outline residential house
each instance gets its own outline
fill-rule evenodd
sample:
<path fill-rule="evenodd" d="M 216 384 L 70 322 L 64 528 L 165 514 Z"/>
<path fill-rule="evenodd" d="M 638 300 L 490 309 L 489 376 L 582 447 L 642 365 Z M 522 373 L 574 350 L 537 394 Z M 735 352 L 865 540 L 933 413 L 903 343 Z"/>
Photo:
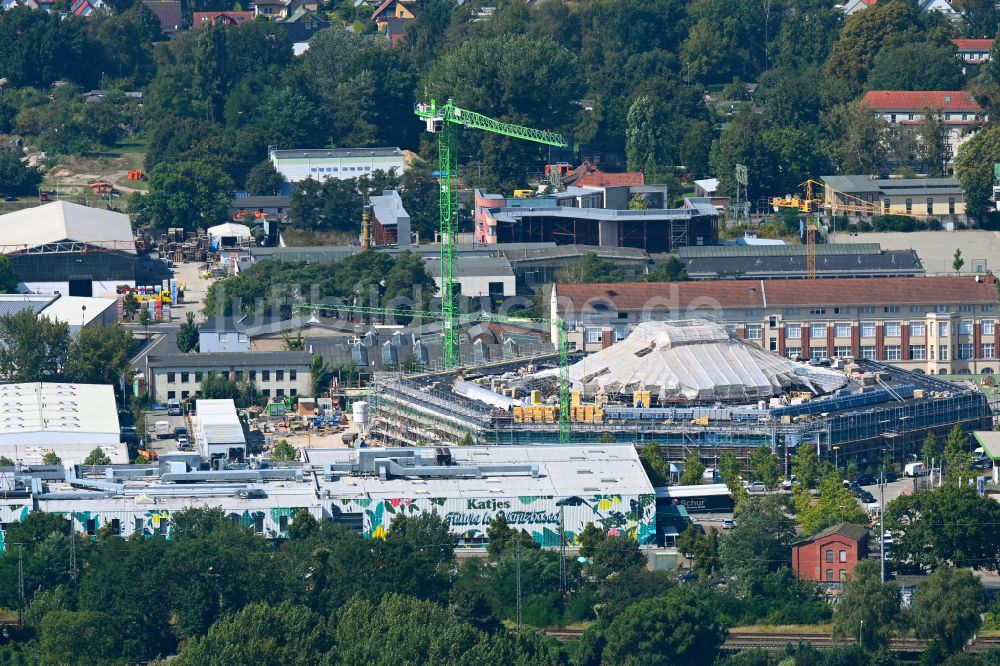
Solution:
<path fill-rule="evenodd" d="M 949 0 L 918 0 L 918 6 L 923 12 L 937 11 L 953 20 L 958 20 L 962 15 L 961 11 L 954 7 Z M 878 0 L 847 0 L 840 8 L 845 15 L 849 16 L 876 4 Z"/>
<path fill-rule="evenodd" d="M 254 13 L 246 11 L 218 11 L 216 12 L 197 12 L 193 13 L 192 28 L 199 28 L 205 25 L 219 25 L 225 27 L 235 27 L 254 19 Z"/>
<path fill-rule="evenodd" d="M 833 215 L 857 218 L 877 214 L 899 214 L 931 216 L 945 222 L 965 222 L 965 193 L 957 178 L 926 178 L 904 179 L 873 178 L 863 175 L 821 176 L 826 186 L 824 190 L 824 206 Z M 860 213 L 861 208 L 871 212 Z"/>
<path fill-rule="evenodd" d="M 996 278 L 988 276 L 884 277 L 827 279 L 728 280 L 657 283 L 560 284 L 554 288 L 549 315 L 565 320 L 569 333 L 569 341 L 582 351 L 597 351 L 626 337 L 635 324 L 642 321 L 702 317 L 723 321 L 741 338 L 766 350 L 792 358 L 860 358 L 891 363 L 904 369 L 929 374 L 994 374 L 1000 371 L 1000 329 Z"/>
<path fill-rule="evenodd" d="M 926 111 L 933 110 L 943 122 L 946 132 L 946 140 L 950 157 L 949 164 L 957 153 L 958 146 L 968 138 L 967 130 L 973 125 L 986 120 L 981 116 L 982 108 L 970 93 L 963 91 L 917 91 L 876 90 L 867 92 L 861 101 L 893 126 L 917 126 L 923 124 Z"/>
<path fill-rule="evenodd" d="M 957 54 L 962 63 L 963 73 L 967 75 L 974 74 L 982 63 L 986 62 L 989 59 L 994 39 L 953 39 L 952 42 L 957 48 Z"/>
<path fill-rule="evenodd" d="M 300 9 L 304 9 L 314 12 L 318 11 L 319 5 L 316 0 L 258 0 L 252 4 L 254 16 L 263 16 L 272 20 L 279 21 L 285 20 L 292 16 Z"/>
<path fill-rule="evenodd" d="M 70 6 L 70 13 L 79 17 L 88 17 L 99 11 L 110 11 L 104 0 L 74 0 Z"/>
<path fill-rule="evenodd" d="M 406 167 L 403 151 L 397 147 L 379 147 L 375 148 L 348 148 L 281 150 L 273 148 L 269 149 L 269 159 L 277 171 L 282 175 L 286 182 L 284 194 L 291 194 L 291 184 L 308 179 L 323 181 L 331 178 L 338 179 L 354 179 L 377 170 L 402 174 Z"/>
<path fill-rule="evenodd" d="M 256 196 L 238 197 L 231 200 L 229 206 L 229 214 L 234 221 L 243 221 L 246 213 L 251 213 L 256 217 L 275 216 L 281 219 L 286 219 L 291 208 L 291 197 L 280 196 Z"/>
<path fill-rule="evenodd" d="M 407 25 L 416 18 L 417 4 L 416 0 L 384 0 L 372 13 L 371 20 L 375 22 L 380 32 L 385 33 L 393 46 L 397 44 L 403 39 Z"/>
<path fill-rule="evenodd" d="M 265 397 L 277 397 L 311 394 L 310 355 L 304 352 L 278 352 L 235 352 L 150 355 L 146 357 L 145 373 L 149 392 L 155 402 L 163 404 L 170 399 L 182 400 L 197 395 L 204 378 L 213 375 L 221 375 L 234 382 L 246 380 L 253 382 L 259 393 Z"/>
<path fill-rule="evenodd" d="M 293 45 L 293 51 L 296 55 L 300 55 L 306 51 L 310 41 L 316 33 L 331 26 L 331 22 L 321 18 L 318 14 L 303 7 L 299 7 L 286 20 L 276 23 L 284 29 Z"/>
<path fill-rule="evenodd" d="M 38 9 L 48 12 L 51 10 L 54 3 L 53 0 L 0 0 L 0 10 L 4 11 L 15 8 Z"/>
<path fill-rule="evenodd" d="M 143 4 L 156 16 L 159 22 L 162 34 L 169 37 L 176 32 L 182 29 L 183 24 L 181 3 L 180 0 L 143 0 Z"/>
<path fill-rule="evenodd" d="M 842 583 L 848 581 L 857 563 L 867 557 L 868 539 L 868 529 L 862 526 L 845 523 L 840 523 L 792 544 L 792 568 L 801 579 L 826 583 Z"/>

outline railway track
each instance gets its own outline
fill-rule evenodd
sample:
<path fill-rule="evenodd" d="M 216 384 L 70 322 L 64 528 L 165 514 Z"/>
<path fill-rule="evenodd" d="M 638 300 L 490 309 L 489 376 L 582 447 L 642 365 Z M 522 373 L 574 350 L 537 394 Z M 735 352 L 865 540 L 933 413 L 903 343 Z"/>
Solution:
<path fill-rule="evenodd" d="M 781 633 L 767 634 L 745 631 L 736 628 L 730 631 L 721 649 L 735 651 L 756 648 L 772 651 L 780 651 L 785 649 L 787 645 L 809 644 L 820 649 L 852 644 L 856 642 L 853 638 L 835 639 L 826 634 L 790 633 Z M 927 640 L 910 637 L 893 638 L 889 648 L 897 652 L 923 652 L 927 646 Z M 578 640 L 585 633 L 583 629 L 566 628 L 546 629 L 546 634 L 560 641 Z M 978 637 L 967 649 L 977 652 L 1000 647 L 1000 637 Z"/>

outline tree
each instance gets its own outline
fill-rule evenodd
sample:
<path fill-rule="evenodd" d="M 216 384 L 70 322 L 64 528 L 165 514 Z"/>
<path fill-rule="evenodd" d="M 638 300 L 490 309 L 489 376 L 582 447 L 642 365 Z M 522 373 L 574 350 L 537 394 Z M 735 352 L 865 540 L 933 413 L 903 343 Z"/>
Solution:
<path fill-rule="evenodd" d="M 199 343 L 199 327 L 195 322 L 193 312 L 190 311 L 186 313 L 185 321 L 181 323 L 176 335 L 176 343 L 178 348 L 181 352 L 186 353 L 197 350 Z"/>
<path fill-rule="evenodd" d="M 965 263 L 965 261 L 962 256 L 961 249 L 957 248 L 953 256 L 952 266 L 956 273 L 960 272 Z"/>
<path fill-rule="evenodd" d="M 968 140 L 961 144 L 954 162 L 955 172 L 966 194 L 966 212 L 970 217 L 979 218 L 990 208 L 994 175 L 994 164 L 1000 161 L 1000 126 L 990 126 L 976 133 Z"/>
<path fill-rule="evenodd" d="M 559 283 L 577 284 L 622 282 L 623 277 L 622 269 L 613 261 L 601 259 L 593 252 L 587 252 L 576 262 L 560 269 L 555 280 Z"/>
<path fill-rule="evenodd" d="M 872 90 L 961 90 L 964 85 L 964 77 L 959 59 L 955 56 L 955 46 L 949 43 L 944 44 L 930 41 L 905 42 L 896 46 L 882 48 L 875 57 L 867 79 L 867 87 Z M 913 63 L 921 63 L 921 67 L 914 67 Z"/>
<path fill-rule="evenodd" d="M 640 454 L 640 460 L 651 484 L 655 487 L 664 487 L 668 485 L 671 477 L 670 470 L 670 466 L 663 456 L 662 450 L 658 443 L 654 442 L 650 442 L 642 447 Z"/>
<path fill-rule="evenodd" d="M 771 451 L 770 447 L 766 446 L 760 446 L 753 450 L 750 455 L 749 464 L 751 469 L 756 477 L 765 484 L 768 489 L 772 490 L 778 487 L 782 473 L 781 459 Z"/>
<path fill-rule="evenodd" d="M 499 555 L 506 549 L 510 548 L 518 541 L 522 542 L 520 547 L 530 549 L 539 549 L 540 545 L 528 534 L 520 530 L 511 529 L 508 525 L 505 516 L 498 514 L 491 519 L 487 532 L 487 550 L 492 555 Z"/>
<path fill-rule="evenodd" d="M 286 601 L 278 606 L 252 602 L 233 614 L 222 617 L 212 625 L 205 636 L 192 638 L 177 655 L 176 662 L 179 666 L 209 666 L 220 663 L 298 664 L 311 663 L 332 665 L 337 663 L 332 627 L 325 618 L 304 607 Z"/>
<path fill-rule="evenodd" d="M 271 453 L 271 462 L 290 462 L 298 460 L 299 456 L 299 450 L 292 446 L 284 438 L 276 444 Z"/>
<path fill-rule="evenodd" d="M 943 566 L 938 569 L 918 585 L 913 604 L 913 622 L 917 637 L 935 640 L 949 653 L 957 652 L 975 635 L 981 623 L 981 613 L 986 607 L 983 586 L 970 570 Z"/>
<path fill-rule="evenodd" d="M 118 387 L 123 382 L 130 383 L 132 378 L 131 356 L 134 345 L 134 341 L 131 331 L 118 324 L 110 326 L 81 328 L 68 348 L 63 373 L 69 381 L 80 383 L 111 384 Z"/>
<path fill-rule="evenodd" d="M 948 130 L 945 126 L 940 109 L 924 109 L 924 115 L 925 121 L 916 128 L 917 156 L 926 172 L 933 177 L 943 175 L 946 163 L 951 159 L 950 147 L 948 143 Z"/>
<path fill-rule="evenodd" d="M 247 176 L 244 187 L 251 195 L 258 196 L 279 195 L 284 184 L 284 179 L 269 160 L 264 160 L 253 167 Z"/>
<path fill-rule="evenodd" d="M 968 449 L 968 436 L 962 428 L 960 423 L 956 423 L 950 432 L 944 446 L 943 459 L 946 473 L 949 483 L 958 484 L 960 480 L 967 484 L 969 479 L 974 476 L 971 467 L 971 454 Z"/>
<path fill-rule="evenodd" d="M 796 509 L 798 521 L 805 535 L 811 535 L 825 528 L 843 522 L 863 524 L 869 519 L 867 513 L 860 507 L 856 498 L 843 484 L 840 473 L 832 468 L 819 483 L 819 497 L 814 499 L 803 485 L 798 487 L 793 491 L 793 502 Z"/>
<path fill-rule="evenodd" d="M 943 446 L 933 432 L 929 432 L 922 446 L 922 458 L 926 466 L 941 464 L 943 461 Z"/>
<path fill-rule="evenodd" d="M 62 462 L 61 458 L 53 451 L 50 450 L 45 453 L 42 458 L 42 464 L 47 465 L 60 465 Z"/>
<path fill-rule="evenodd" d="M 218 167 L 205 162 L 193 161 L 166 162 L 156 165 L 149 174 L 149 193 L 145 198 L 145 207 L 152 222 L 159 227 L 182 227 L 186 229 L 204 228 L 226 221 L 230 193 L 233 189 L 233 181 Z"/>
<path fill-rule="evenodd" d="M 5 294 L 9 294 L 18 293 L 18 286 L 19 280 L 13 268 L 9 259 L 4 255 L 0 255 L 0 293 Z"/>
<path fill-rule="evenodd" d="M 593 547 L 593 552 L 589 559 L 588 571 L 599 580 L 622 572 L 634 567 L 645 567 L 649 562 L 641 551 L 637 540 L 631 536 L 623 535 L 604 534 L 602 539 Z"/>
<path fill-rule="evenodd" d="M 630 171 L 641 171 L 651 175 L 661 171 L 661 167 L 665 166 L 662 133 L 664 125 L 661 112 L 656 100 L 648 96 L 642 96 L 635 99 L 628 111 L 626 134 L 626 146 L 627 166 Z"/>
<path fill-rule="evenodd" d="M 12 382 L 30 382 L 49 381 L 58 377 L 69 347 L 69 332 L 67 324 L 53 321 L 46 316 L 39 316 L 30 310 L 23 310 L 17 313 L 0 316 L 0 375 Z"/>
<path fill-rule="evenodd" d="M 108 663 L 119 654 L 119 648 L 114 639 L 114 635 L 107 631 L 107 626 L 112 623 L 112 618 L 104 613 L 92 611 L 53 610 L 45 614 L 42 620 L 40 630 L 40 650 L 55 663 L 66 664 L 79 664 Z"/>
<path fill-rule="evenodd" d="M 851 578 L 845 585 L 834 614 L 833 635 L 837 638 L 860 636 L 860 644 L 865 650 L 872 651 L 887 647 L 890 639 L 898 628 L 900 619 L 900 588 L 893 582 L 881 582 L 879 564 L 874 560 L 863 560 L 856 564 Z"/>
<path fill-rule="evenodd" d="M 626 608 L 610 625 L 605 633 L 607 643 L 603 651 L 604 663 L 630 665 L 645 664 L 649 665 L 688 664 L 695 666 L 712 664 L 725 638 L 726 630 L 716 614 L 715 609 L 691 587 L 683 586 L 672 589 L 663 597 L 645 600 Z"/>
<path fill-rule="evenodd" d="M 654 268 L 643 279 L 650 282 L 663 282 L 684 281 L 689 279 L 687 273 L 685 264 L 676 256 L 672 255 L 665 261 L 654 265 Z"/>
<path fill-rule="evenodd" d="M 0 467 L 11 467 L 15 466 L 15 462 L 7 456 L 0 456 Z"/>
<path fill-rule="evenodd" d="M 42 173 L 34 168 L 28 167 L 21 159 L 20 155 L 13 150 L 3 149 L 0 153 L 0 180 L 3 184 L 4 193 L 16 195 L 29 195 L 36 194 L 38 186 L 42 180 Z"/>
<path fill-rule="evenodd" d="M 734 590 L 744 597 L 760 594 L 765 576 L 780 567 L 791 565 L 790 546 L 795 536 L 794 523 L 786 515 L 782 497 L 778 495 L 770 495 L 763 497 L 750 497 L 741 506 L 735 527 L 719 541 L 719 556 L 722 569 L 726 575 L 732 578 Z"/>
<path fill-rule="evenodd" d="M 791 462 L 791 469 L 800 485 L 805 488 L 815 488 L 820 480 L 828 475 L 828 463 L 824 464 L 819 459 L 814 448 L 808 445 L 801 445 L 796 448 L 796 452 Z"/>
<path fill-rule="evenodd" d="M 1000 566 L 1000 534 L 993 526 L 1000 523 L 1000 504 L 988 497 L 980 497 L 973 486 L 948 484 L 943 487 L 910 495 L 901 495 L 886 505 L 886 530 L 892 532 L 894 541 L 890 556 L 894 569 L 901 573 L 925 572 L 942 566 L 971 567 L 995 570 Z"/>
<path fill-rule="evenodd" d="M 140 317 L 140 324 L 144 327 L 145 331 L 146 338 L 148 339 L 149 335 L 148 327 L 152 319 L 148 308 L 141 308 L 139 315 Z"/>
<path fill-rule="evenodd" d="M 995 36 L 1000 19 L 1000 10 L 992 0 L 962 0 L 960 6 L 962 13 L 961 19 L 962 37 L 974 39 L 991 39 Z"/>
<path fill-rule="evenodd" d="M 83 462 L 83 465 L 95 466 L 96 465 L 110 465 L 111 463 L 110 457 L 99 447 L 95 447 L 88 455 Z"/>
<path fill-rule="evenodd" d="M 691 450 L 688 454 L 685 460 L 684 470 L 679 481 L 681 485 L 697 485 L 701 483 L 703 478 L 706 467 L 699 457 L 697 451 Z"/>
<path fill-rule="evenodd" d="M 733 498 L 734 502 L 737 506 L 741 505 L 747 498 L 748 494 L 743 484 L 741 476 L 743 468 L 733 452 L 724 452 L 720 458 L 718 468 L 720 474 L 720 478 L 729 490 Z"/>
<path fill-rule="evenodd" d="M 886 168 L 888 157 L 887 147 L 890 143 L 891 132 L 888 122 L 883 118 L 872 113 L 868 106 L 859 101 L 835 106 L 824 116 L 823 121 L 827 132 L 832 138 L 832 149 L 842 171 L 848 173 L 877 174 L 882 173 Z"/>

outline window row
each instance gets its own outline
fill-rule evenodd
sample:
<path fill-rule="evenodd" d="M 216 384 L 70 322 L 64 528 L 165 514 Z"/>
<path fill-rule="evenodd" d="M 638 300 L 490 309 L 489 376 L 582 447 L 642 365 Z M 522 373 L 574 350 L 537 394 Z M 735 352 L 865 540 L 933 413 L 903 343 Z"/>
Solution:
<path fill-rule="evenodd" d="M 785 328 L 785 339 L 802 339 L 802 323 L 788 322 Z M 885 322 L 883 334 L 887 337 L 898 337 L 902 335 L 903 326 L 902 322 Z M 866 321 L 859 324 L 859 333 L 862 338 L 875 337 L 877 332 L 877 322 Z M 828 330 L 828 325 L 824 323 L 812 323 L 808 325 L 810 338 L 826 337 Z M 910 322 L 908 326 L 910 336 L 917 337 L 927 336 L 927 322 Z M 839 322 L 833 324 L 834 337 L 846 338 L 851 336 L 851 323 Z M 970 320 L 963 320 L 957 323 L 955 333 L 959 335 L 974 335 L 974 322 Z M 949 337 L 952 333 L 950 322 L 937 322 L 937 337 Z M 982 320 L 981 325 L 981 335 L 995 335 L 995 322 L 991 320 Z M 749 325 L 747 329 L 747 337 L 753 339 L 760 337 L 761 325 Z M 750 335 L 753 328 L 755 335 Z"/>
<path fill-rule="evenodd" d="M 949 361 L 951 356 L 951 347 L 947 345 L 909 345 L 909 360 L 928 360 L 928 348 L 930 353 L 929 360 Z M 868 360 L 875 360 L 898 361 L 902 360 L 902 345 L 885 345 L 883 359 L 877 358 L 875 345 L 860 345 L 858 349 L 858 357 Z M 969 360 L 974 358 L 974 345 L 970 343 L 963 343 L 958 345 L 956 359 Z M 994 343 L 982 343 L 980 347 L 979 359 L 996 359 L 996 347 Z M 808 348 L 810 358 L 823 358 L 829 354 L 828 346 L 812 346 Z M 834 356 L 841 357 L 848 357 L 853 356 L 851 346 L 834 346 Z M 785 349 L 785 355 L 791 359 L 802 355 L 802 348 L 798 346 L 790 346 Z"/>
<path fill-rule="evenodd" d="M 194 372 L 166 372 L 166 383 L 176 383 L 178 376 L 181 383 L 188 383 L 193 376 L 194 382 L 201 383 L 206 373 L 199 371 Z M 258 371 L 254 370 L 245 371 L 238 370 L 234 373 L 236 382 L 244 379 L 244 375 L 249 381 L 256 381 L 258 376 Z M 271 381 L 272 371 L 268 370 L 261 370 L 259 374 L 262 381 Z M 273 373 L 275 381 L 284 381 L 286 372 L 283 370 L 275 370 Z M 289 370 L 287 374 L 289 380 L 293 381 L 297 380 L 297 370 Z M 211 376 L 219 373 L 209 371 L 206 375 Z M 220 373 L 227 376 L 229 373 Z"/>
<path fill-rule="evenodd" d="M 179 399 L 183 400 L 191 397 L 192 393 L 191 391 L 184 390 L 179 392 Z M 167 399 L 178 399 L 178 392 L 172 390 L 167 392 Z M 285 396 L 285 389 L 279 388 L 274 390 L 274 395 L 277 397 L 281 397 Z M 272 391 L 269 389 L 263 389 L 258 392 L 265 397 L 271 397 Z M 290 388 L 288 391 L 288 396 L 296 397 L 298 392 L 296 388 Z M 200 393 L 200 391 L 196 391 L 192 394 L 197 397 Z"/>

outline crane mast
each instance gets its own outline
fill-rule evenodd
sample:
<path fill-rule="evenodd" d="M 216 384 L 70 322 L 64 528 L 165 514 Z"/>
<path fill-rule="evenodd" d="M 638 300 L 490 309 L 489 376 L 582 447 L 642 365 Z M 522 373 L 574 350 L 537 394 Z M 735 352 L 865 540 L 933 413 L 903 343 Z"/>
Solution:
<path fill-rule="evenodd" d="M 456 126 L 462 126 L 551 146 L 564 147 L 568 144 L 560 134 L 507 123 L 455 106 L 451 99 L 441 106 L 433 99 L 428 103 L 417 104 L 414 113 L 425 121 L 427 131 L 438 134 L 439 216 L 440 269 L 441 281 L 441 316 L 443 332 L 442 359 L 445 369 L 460 365 L 460 338 L 458 320 L 460 291 L 456 280 L 455 265 L 456 239 L 458 224 L 456 216 L 457 207 L 453 180 L 457 173 L 457 156 L 455 150 Z"/>

